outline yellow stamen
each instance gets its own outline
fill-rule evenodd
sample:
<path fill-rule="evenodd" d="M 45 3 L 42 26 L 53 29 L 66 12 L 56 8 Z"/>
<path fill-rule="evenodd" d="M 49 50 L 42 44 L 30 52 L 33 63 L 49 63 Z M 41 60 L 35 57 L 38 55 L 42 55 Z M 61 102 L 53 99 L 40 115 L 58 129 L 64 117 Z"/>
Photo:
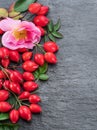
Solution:
<path fill-rule="evenodd" d="M 27 35 L 27 31 L 25 30 L 18 31 L 17 29 L 15 30 L 14 30 L 13 34 L 16 39 L 18 40 L 25 39 Z"/>

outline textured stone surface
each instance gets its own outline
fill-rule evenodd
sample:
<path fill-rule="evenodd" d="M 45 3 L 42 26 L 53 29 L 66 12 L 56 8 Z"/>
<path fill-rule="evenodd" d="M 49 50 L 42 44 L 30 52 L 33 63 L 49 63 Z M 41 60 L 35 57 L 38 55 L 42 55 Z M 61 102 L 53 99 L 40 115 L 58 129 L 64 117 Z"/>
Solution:
<path fill-rule="evenodd" d="M 51 18 L 55 21 L 60 17 L 62 22 L 62 26 L 61 31 L 64 36 L 64 40 L 58 41 L 59 47 L 60 45 L 60 50 L 57 54 L 59 61 L 57 65 L 49 68 L 49 72 L 50 78 L 48 82 L 42 83 L 40 85 L 39 94 L 42 98 L 42 102 L 41 104 L 43 109 L 43 113 L 41 115 L 37 115 L 33 116 L 33 119 L 31 123 L 27 123 L 21 120 L 23 128 L 22 126 L 19 130 L 97 130 L 97 0 L 49 0 L 43 1 L 45 0 L 38 0 L 41 2 L 47 4 L 51 8 L 49 16 Z M 0 6 L 7 7 L 14 0 L 0 0 Z"/>

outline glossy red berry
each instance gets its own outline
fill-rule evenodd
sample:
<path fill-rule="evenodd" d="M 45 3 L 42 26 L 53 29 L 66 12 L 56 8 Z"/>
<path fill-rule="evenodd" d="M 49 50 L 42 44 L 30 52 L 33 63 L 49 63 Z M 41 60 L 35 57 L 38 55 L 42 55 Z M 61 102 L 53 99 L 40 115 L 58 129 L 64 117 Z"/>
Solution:
<path fill-rule="evenodd" d="M 23 86 L 26 91 L 30 92 L 36 90 L 38 88 L 38 84 L 32 81 L 28 81 L 23 83 L 25 84 Z"/>
<path fill-rule="evenodd" d="M 32 117 L 32 115 L 30 109 L 26 106 L 20 106 L 19 110 L 19 114 L 21 118 L 27 121 L 30 121 Z"/>
<path fill-rule="evenodd" d="M 33 22 L 38 26 L 44 27 L 49 23 L 49 19 L 45 16 L 41 15 L 34 17 Z"/>
<path fill-rule="evenodd" d="M 18 52 L 19 51 L 14 50 L 10 50 L 9 56 L 11 61 L 15 62 L 19 62 L 20 58 L 20 56 Z"/>
<path fill-rule="evenodd" d="M 3 80 L 1 78 L 0 80 L 0 90 L 2 88 L 3 84 Z"/>
<path fill-rule="evenodd" d="M 44 55 L 40 53 L 37 53 L 36 55 L 35 53 L 34 60 L 38 65 L 42 66 L 44 63 Z"/>
<path fill-rule="evenodd" d="M 32 72 L 36 70 L 39 66 L 33 61 L 29 60 L 30 61 L 25 61 L 22 66 L 25 71 Z"/>
<path fill-rule="evenodd" d="M 41 6 L 41 7 L 38 13 L 36 14 L 39 15 L 46 15 L 48 13 L 49 9 L 49 7 L 47 6 Z"/>
<path fill-rule="evenodd" d="M 41 101 L 40 97 L 38 95 L 34 94 L 32 95 L 30 95 L 29 98 L 29 102 L 35 104 Z"/>
<path fill-rule="evenodd" d="M 44 30 L 45 29 L 40 26 L 37 26 L 37 27 L 40 31 L 41 32 L 41 36 L 44 36 L 46 33 L 46 31 Z"/>
<path fill-rule="evenodd" d="M 30 95 L 31 94 L 27 91 L 23 91 L 19 96 L 18 98 L 21 99 L 28 99 Z"/>
<path fill-rule="evenodd" d="M 22 57 L 23 61 L 26 61 L 31 59 L 32 57 L 32 52 L 26 52 L 22 54 Z"/>
<path fill-rule="evenodd" d="M 58 51 L 59 47 L 58 46 L 55 42 L 49 41 L 47 43 L 46 41 L 43 45 L 44 50 L 47 52 L 53 52 L 53 53 L 57 51 Z"/>
<path fill-rule="evenodd" d="M 4 101 L 0 102 L 0 112 L 9 112 L 7 111 L 11 110 L 12 106 L 7 102 Z"/>
<path fill-rule="evenodd" d="M 20 85 L 16 82 L 11 82 L 10 85 L 11 92 L 12 91 L 17 94 L 20 94 L 21 93 L 21 89 Z"/>
<path fill-rule="evenodd" d="M 9 80 L 5 80 L 3 84 L 4 89 L 7 89 L 5 90 L 10 89 L 10 81 Z"/>
<path fill-rule="evenodd" d="M 12 123 L 17 123 L 17 122 L 19 119 L 19 114 L 18 110 L 14 109 L 12 111 L 11 109 L 9 116 Z"/>
<path fill-rule="evenodd" d="M 2 58 L 1 63 L 4 68 L 7 68 L 10 63 L 10 60 L 8 59 L 3 59 Z"/>
<path fill-rule="evenodd" d="M 0 71 L 0 79 L 5 79 L 6 77 L 3 71 L 1 69 Z"/>
<path fill-rule="evenodd" d="M 9 49 L 5 48 L 6 47 L 1 47 L 0 50 L 0 57 L 5 59 L 6 58 L 10 57 L 9 56 L 9 51 L 10 53 Z"/>
<path fill-rule="evenodd" d="M 7 100 L 9 96 L 9 92 L 6 90 L 0 90 L 0 102 L 3 101 Z"/>
<path fill-rule="evenodd" d="M 29 107 L 32 113 L 38 113 L 42 112 L 42 108 L 37 104 L 31 104 L 30 107 Z"/>
<path fill-rule="evenodd" d="M 28 72 L 24 72 L 23 75 L 23 79 L 27 81 L 35 80 L 34 79 L 34 75 L 32 73 Z"/>
<path fill-rule="evenodd" d="M 57 59 L 54 53 L 50 52 L 46 52 L 48 53 L 45 53 L 44 57 L 45 57 L 46 62 L 53 64 L 55 64 L 57 61 Z"/>
<path fill-rule="evenodd" d="M 24 83 L 23 82 L 23 78 L 22 74 L 18 71 L 15 70 L 10 73 L 10 78 L 12 82 Z"/>
<path fill-rule="evenodd" d="M 33 3 L 29 5 L 28 10 L 30 13 L 35 14 L 38 12 L 39 12 L 40 9 L 42 5 L 39 3 Z"/>

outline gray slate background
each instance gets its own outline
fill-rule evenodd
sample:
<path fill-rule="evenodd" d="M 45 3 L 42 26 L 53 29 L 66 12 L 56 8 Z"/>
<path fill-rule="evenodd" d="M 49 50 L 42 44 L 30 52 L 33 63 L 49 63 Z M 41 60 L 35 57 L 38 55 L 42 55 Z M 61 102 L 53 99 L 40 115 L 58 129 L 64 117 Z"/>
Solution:
<path fill-rule="evenodd" d="M 62 22 L 62 26 L 61 31 L 64 36 L 63 40 L 58 41 L 58 45 L 60 46 L 60 50 L 57 54 L 59 61 L 57 65 L 49 68 L 49 72 L 50 78 L 48 82 L 42 83 L 40 85 L 39 94 L 42 98 L 42 102 L 41 104 L 44 112 L 40 115 L 33 116 L 33 120 L 30 124 L 23 121 L 21 121 L 23 126 L 19 130 L 97 130 L 97 0 L 43 0 L 39 0 L 39 2 L 47 4 L 51 8 L 49 15 L 55 22 L 60 17 Z M 14 0 L 0 0 L 0 7 L 7 7 Z"/>

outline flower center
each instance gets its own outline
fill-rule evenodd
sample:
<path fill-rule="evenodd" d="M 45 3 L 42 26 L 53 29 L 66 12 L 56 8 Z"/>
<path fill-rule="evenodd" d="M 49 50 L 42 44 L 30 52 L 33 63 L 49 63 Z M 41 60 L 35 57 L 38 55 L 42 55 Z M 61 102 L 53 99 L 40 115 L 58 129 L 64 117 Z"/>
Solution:
<path fill-rule="evenodd" d="M 16 39 L 21 40 L 21 39 L 25 39 L 27 35 L 27 31 L 26 30 L 22 30 L 20 31 L 16 30 L 13 32 L 13 36 L 14 35 Z"/>

